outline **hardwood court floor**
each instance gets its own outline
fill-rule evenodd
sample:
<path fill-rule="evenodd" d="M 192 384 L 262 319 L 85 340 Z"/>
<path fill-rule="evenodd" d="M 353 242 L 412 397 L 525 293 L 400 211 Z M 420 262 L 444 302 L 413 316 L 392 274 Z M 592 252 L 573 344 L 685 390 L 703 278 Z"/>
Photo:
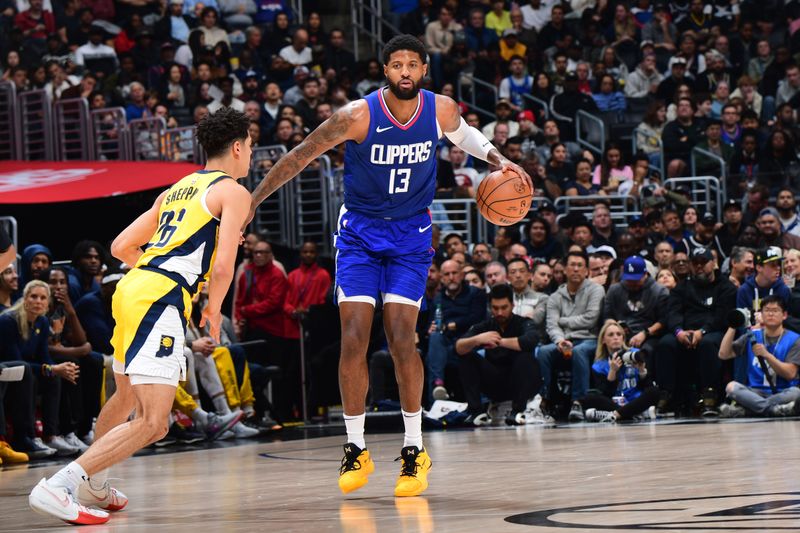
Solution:
<path fill-rule="evenodd" d="M 335 486 L 343 438 L 339 436 L 285 442 L 255 443 L 226 448 L 134 457 L 111 471 L 117 486 L 132 499 L 128 509 L 113 516 L 108 525 L 79 529 L 83 531 L 198 531 L 341 532 L 352 533 L 393 532 L 442 532 L 471 533 L 566 531 L 800 531 L 800 423 L 796 420 L 766 421 L 725 421 L 607 426 L 583 424 L 552 428 L 531 427 L 429 432 L 424 435 L 434 463 L 426 496 L 396 500 L 391 494 L 400 465 L 392 460 L 398 455 L 403 436 L 392 434 L 368 435 L 367 441 L 377 465 L 368 485 L 345 498 Z M 0 531 L 33 531 L 74 529 L 30 512 L 27 505 L 27 492 L 42 476 L 54 473 L 54 466 L 0 469 Z"/>

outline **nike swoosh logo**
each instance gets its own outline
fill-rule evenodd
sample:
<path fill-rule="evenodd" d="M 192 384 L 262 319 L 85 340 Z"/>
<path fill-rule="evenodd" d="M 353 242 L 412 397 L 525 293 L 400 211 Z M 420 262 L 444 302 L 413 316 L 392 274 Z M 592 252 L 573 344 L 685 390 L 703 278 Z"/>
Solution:
<path fill-rule="evenodd" d="M 70 502 L 69 498 L 66 496 L 64 496 L 63 501 L 61 498 L 51 491 L 45 486 L 43 486 L 44 490 L 48 493 L 63 507 L 68 507 Z"/>
<path fill-rule="evenodd" d="M 381 133 L 388 130 L 393 128 L 395 126 L 389 126 L 384 128 L 378 127 L 376 129 L 376 133 Z"/>
<path fill-rule="evenodd" d="M 432 224 L 426 225 L 428 226 L 418 228 L 419 233 L 423 233 L 424 232 L 428 229 L 431 228 Z"/>

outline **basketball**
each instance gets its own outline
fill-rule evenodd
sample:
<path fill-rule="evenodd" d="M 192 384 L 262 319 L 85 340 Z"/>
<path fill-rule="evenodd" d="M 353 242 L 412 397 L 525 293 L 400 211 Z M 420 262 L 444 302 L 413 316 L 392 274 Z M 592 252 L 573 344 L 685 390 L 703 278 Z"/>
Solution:
<path fill-rule="evenodd" d="M 488 175 L 479 185 L 476 196 L 476 202 L 482 216 L 495 225 L 504 226 L 512 225 L 522 220 L 527 214 L 530 208 L 533 191 L 527 181 L 512 170 L 498 170 Z"/>

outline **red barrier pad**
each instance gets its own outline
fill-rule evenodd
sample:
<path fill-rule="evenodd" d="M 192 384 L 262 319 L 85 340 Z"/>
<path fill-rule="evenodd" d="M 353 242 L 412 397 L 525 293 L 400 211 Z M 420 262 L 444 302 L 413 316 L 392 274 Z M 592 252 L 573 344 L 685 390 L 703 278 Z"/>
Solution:
<path fill-rule="evenodd" d="M 47 162 L 6 161 L 0 163 L 0 204 L 23 204 L 65 202 L 114 196 L 170 186 L 199 168 L 197 164 L 168 162 L 90 161 Z"/>

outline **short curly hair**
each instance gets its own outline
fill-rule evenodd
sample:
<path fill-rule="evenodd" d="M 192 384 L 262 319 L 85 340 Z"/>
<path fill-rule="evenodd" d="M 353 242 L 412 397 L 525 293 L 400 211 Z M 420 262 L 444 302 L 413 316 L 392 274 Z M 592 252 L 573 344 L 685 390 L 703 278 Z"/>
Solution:
<path fill-rule="evenodd" d="M 427 64 L 427 53 L 424 44 L 415 36 L 408 34 L 394 36 L 385 46 L 383 50 L 383 61 L 384 65 L 388 65 L 391 54 L 401 50 L 405 50 L 417 53 L 420 57 L 423 64 Z"/>
<path fill-rule="evenodd" d="M 197 139 L 204 149 L 209 159 L 221 156 L 236 140 L 243 141 L 249 136 L 250 119 L 244 114 L 229 107 L 222 107 L 213 114 L 209 114 L 201 120 L 197 128 Z"/>

